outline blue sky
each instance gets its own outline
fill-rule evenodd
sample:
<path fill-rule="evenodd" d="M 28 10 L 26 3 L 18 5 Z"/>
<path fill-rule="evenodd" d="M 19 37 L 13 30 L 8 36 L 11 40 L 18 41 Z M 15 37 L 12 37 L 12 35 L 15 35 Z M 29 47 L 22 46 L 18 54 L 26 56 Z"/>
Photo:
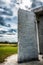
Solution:
<path fill-rule="evenodd" d="M 22 4 L 21 5 L 21 0 L 0 0 L 0 41 L 5 42 L 3 41 L 13 42 L 17 42 L 18 40 L 18 11 L 19 7 L 23 9 L 26 9 L 26 7 L 30 7 L 32 3 L 32 1 L 30 0 L 22 0 Z M 43 2 L 43 0 L 39 0 L 42 2 Z"/>

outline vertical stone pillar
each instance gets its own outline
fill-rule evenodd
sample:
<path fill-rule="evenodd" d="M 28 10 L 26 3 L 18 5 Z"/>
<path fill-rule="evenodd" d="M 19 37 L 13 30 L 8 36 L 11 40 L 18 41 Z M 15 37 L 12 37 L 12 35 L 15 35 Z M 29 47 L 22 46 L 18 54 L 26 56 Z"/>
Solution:
<path fill-rule="evenodd" d="M 32 60 L 34 60 L 38 59 L 38 54 L 37 41 L 36 28 L 35 22 L 36 22 L 35 14 L 33 12 L 24 10 L 23 9 L 19 9 L 18 14 L 18 62 L 24 62 Z"/>

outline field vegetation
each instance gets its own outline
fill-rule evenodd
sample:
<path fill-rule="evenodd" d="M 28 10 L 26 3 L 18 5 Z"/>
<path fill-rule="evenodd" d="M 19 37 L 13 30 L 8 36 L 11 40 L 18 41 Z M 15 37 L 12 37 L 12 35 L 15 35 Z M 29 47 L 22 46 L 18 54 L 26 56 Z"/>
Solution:
<path fill-rule="evenodd" d="M 10 43 L 12 44 L 8 43 L 2 43 L 1 41 L 0 46 L 0 63 L 4 61 L 5 58 L 13 54 L 17 54 L 18 46 L 18 44 L 16 43 Z"/>

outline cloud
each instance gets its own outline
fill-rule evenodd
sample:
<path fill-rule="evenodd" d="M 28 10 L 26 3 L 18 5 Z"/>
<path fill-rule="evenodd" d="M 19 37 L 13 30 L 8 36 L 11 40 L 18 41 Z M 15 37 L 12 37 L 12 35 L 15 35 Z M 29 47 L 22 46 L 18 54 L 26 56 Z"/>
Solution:
<path fill-rule="evenodd" d="M 17 34 L 17 24 L 18 26 L 17 22 L 18 18 L 17 20 L 17 14 L 18 16 L 17 11 L 18 10 L 17 7 L 14 5 L 16 4 L 16 0 L 1 0 L 0 4 L 1 2 L 0 9 L 0 41 L 6 41 L 13 42 L 17 41 L 18 36 L 17 38 L 18 35 Z"/>
<path fill-rule="evenodd" d="M 9 27 L 1 26 L 0 24 L 0 30 L 8 31 Z"/>
<path fill-rule="evenodd" d="M 0 29 L 0 34 L 4 34 L 11 35 L 15 35 L 17 33 L 16 30 L 11 30 L 13 29 L 7 31 L 1 30 Z"/>
<path fill-rule="evenodd" d="M 0 29 L 0 34 L 4 34 L 8 32 L 7 31 L 1 30 Z"/>
<path fill-rule="evenodd" d="M 31 0 L 32 2 L 31 8 L 35 8 L 38 7 L 43 6 L 43 4 L 42 0 Z"/>
<path fill-rule="evenodd" d="M 13 29 L 18 29 L 18 24 L 10 23 L 12 24 L 11 27 Z"/>
<path fill-rule="evenodd" d="M 3 18 L 5 19 L 5 22 L 11 24 L 9 23 L 17 24 L 18 22 L 18 17 L 16 16 L 14 16 L 10 18 L 8 17 Z"/>
<path fill-rule="evenodd" d="M 4 18 L 2 17 L 0 17 L 0 25 L 7 27 L 11 27 L 11 25 L 6 23 L 5 22 Z"/>
<path fill-rule="evenodd" d="M 5 23 L 3 17 L 0 17 L 0 25 L 5 26 Z"/>
<path fill-rule="evenodd" d="M 16 24 L 18 24 L 18 17 L 16 16 L 12 18 L 12 22 Z"/>
<path fill-rule="evenodd" d="M 1 34 L 0 37 L 3 37 Z"/>
<path fill-rule="evenodd" d="M 6 27 L 11 27 L 11 25 L 10 24 L 6 24 Z"/>
<path fill-rule="evenodd" d="M 13 35 L 2 34 L 3 37 L 0 37 L 0 42 L 6 42 L 4 41 L 13 42 L 17 42 L 18 41 L 18 37 L 17 34 L 18 36 L 17 32 L 15 35 L 11 34 Z"/>
<path fill-rule="evenodd" d="M 14 34 L 18 33 L 16 29 L 9 29 L 7 33 L 7 34 L 12 35 L 16 35 Z"/>
<path fill-rule="evenodd" d="M 0 11 L 0 15 L 5 15 L 12 16 L 13 14 L 11 10 L 7 11 L 7 8 L 6 11 Z"/>
<path fill-rule="evenodd" d="M 11 23 L 12 18 L 6 17 L 5 16 L 5 21 L 10 21 Z"/>
<path fill-rule="evenodd" d="M 16 24 L 13 28 L 13 23 L 11 27 L 7 27 L 3 26 L 4 27 L 0 26 L 0 34 L 3 34 L 14 35 L 17 33 L 17 26 Z"/>
<path fill-rule="evenodd" d="M 8 5 L 11 0 L 1 0 L 0 5 L 1 3 L 0 7 L 1 11 L 0 9 L 0 15 L 4 15 L 11 16 L 13 15 L 12 9 L 9 4 L 8 6 L 7 3 Z M 3 5 L 3 3 L 4 3 L 4 4 Z"/>
<path fill-rule="evenodd" d="M 39 0 L 42 2 L 43 2 L 43 0 Z"/>
<path fill-rule="evenodd" d="M 16 29 L 10 29 L 9 32 L 17 32 Z"/>
<path fill-rule="evenodd" d="M 16 16 L 12 18 L 15 20 L 17 20 L 17 16 Z"/>

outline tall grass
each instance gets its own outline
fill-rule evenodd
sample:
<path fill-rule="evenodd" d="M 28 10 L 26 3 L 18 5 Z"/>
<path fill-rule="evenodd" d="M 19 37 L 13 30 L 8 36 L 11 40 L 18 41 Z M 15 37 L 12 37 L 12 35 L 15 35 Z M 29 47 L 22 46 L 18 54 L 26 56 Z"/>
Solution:
<path fill-rule="evenodd" d="M 4 61 L 5 58 L 13 54 L 17 54 L 18 46 L 17 44 L 0 44 L 0 63 Z"/>

